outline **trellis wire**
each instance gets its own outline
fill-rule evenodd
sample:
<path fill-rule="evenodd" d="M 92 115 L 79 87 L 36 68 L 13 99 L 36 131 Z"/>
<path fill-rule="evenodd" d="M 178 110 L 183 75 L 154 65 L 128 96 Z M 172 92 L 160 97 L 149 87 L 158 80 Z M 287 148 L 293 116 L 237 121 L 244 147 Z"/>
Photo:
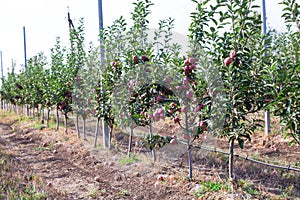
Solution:
<path fill-rule="evenodd" d="M 288 166 L 284 166 L 272 164 L 257 160 L 250 158 L 247 156 L 243 156 L 238 154 L 234 154 L 235 157 L 241 158 L 249 161 L 255 163 L 271 167 L 281 169 L 289 170 L 293 171 L 300 172 L 300 169 L 294 167 Z M 197 146 L 193 145 L 192 147 L 196 149 L 200 149 L 212 152 L 226 154 L 224 155 L 229 155 L 229 152 L 227 152 L 220 150 L 215 149 L 217 148 L 212 149 L 207 147 L 201 146 Z"/>
<path fill-rule="evenodd" d="M 235 157 L 241 158 L 251 162 L 266 166 L 280 169 L 284 169 L 289 171 L 293 171 L 300 172 L 300 169 L 298 168 L 292 167 L 291 165 L 287 166 L 284 166 L 272 164 L 261 161 L 251 158 L 250 158 L 247 156 L 243 156 L 238 154 L 234 154 Z M 195 145 L 191 145 L 192 148 L 197 149 L 203 150 L 211 152 L 225 154 L 225 155 L 229 155 L 229 152 L 223 151 L 216 148 L 211 148 L 203 146 L 204 145 L 199 146 Z M 187 145 L 187 143 L 186 142 L 181 140 L 177 140 L 179 143 Z M 136 134 L 134 134 L 134 137 L 137 137 L 142 138 L 143 136 Z M 127 130 L 121 129 L 126 132 L 127 132 Z"/>

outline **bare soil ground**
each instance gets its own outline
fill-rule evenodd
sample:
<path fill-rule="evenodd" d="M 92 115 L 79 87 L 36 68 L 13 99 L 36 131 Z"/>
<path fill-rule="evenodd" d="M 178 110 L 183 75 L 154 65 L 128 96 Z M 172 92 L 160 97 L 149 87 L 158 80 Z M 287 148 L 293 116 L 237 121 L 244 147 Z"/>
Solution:
<path fill-rule="evenodd" d="M 231 193 L 227 173 L 227 159 L 225 155 L 197 150 L 193 151 L 194 166 L 193 171 L 193 180 L 189 181 L 187 177 L 188 173 L 186 154 L 186 147 L 180 144 L 174 145 L 169 144 L 157 151 L 158 157 L 157 163 L 152 161 L 149 150 L 140 145 L 134 146 L 131 158 L 127 157 L 126 152 L 128 140 L 128 135 L 121 131 L 115 131 L 113 141 L 113 148 L 109 151 L 102 149 L 100 144 L 96 149 L 92 145 L 93 125 L 88 126 L 88 140 L 78 139 L 74 130 L 69 130 L 67 135 L 62 129 L 57 132 L 50 128 L 37 127 L 33 120 L 25 120 L 15 115 L 2 112 L 0 120 L 0 173 L 1 177 L 0 194 L 0 199 L 19 199 L 30 188 L 41 195 L 37 199 L 151 199 L 279 199 L 300 199 L 300 173 L 267 167 L 237 158 L 235 160 L 235 174 L 238 181 L 235 194 Z M 243 150 L 236 148 L 237 153 L 275 164 L 296 166 L 300 166 L 300 147 L 296 145 L 292 146 L 287 145 L 289 141 L 273 134 L 266 137 L 261 134 L 255 134 L 251 142 L 247 142 Z M 202 141 L 203 145 L 214 146 L 226 150 L 228 144 L 225 140 L 213 139 L 207 136 L 203 136 Z M 158 131 L 162 134 L 172 134 L 177 131 L 175 126 L 167 124 Z M 19 194 L 12 198 L 12 189 L 18 190 Z M 139 144 L 140 138 L 134 138 L 134 144 Z"/>

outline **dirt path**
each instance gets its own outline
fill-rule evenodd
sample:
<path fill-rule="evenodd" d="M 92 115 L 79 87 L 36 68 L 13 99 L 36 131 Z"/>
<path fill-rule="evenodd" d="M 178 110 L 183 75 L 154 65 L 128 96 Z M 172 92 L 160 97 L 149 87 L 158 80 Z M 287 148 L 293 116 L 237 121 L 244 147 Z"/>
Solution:
<path fill-rule="evenodd" d="M 151 162 L 139 162 L 122 166 L 117 163 L 118 159 L 104 159 L 112 156 L 105 156 L 104 153 L 111 154 L 107 152 L 103 152 L 101 157 L 96 158 L 90 154 L 81 140 L 77 139 L 75 134 L 63 134 L 45 130 L 39 131 L 23 126 L 19 126 L 4 124 L 0 124 L 0 140 L 6 151 L 11 152 L 16 155 L 16 159 L 30 167 L 35 175 L 42 178 L 47 186 L 57 189 L 62 195 L 56 199 L 142 199 L 182 199 L 182 192 L 176 188 L 175 177 L 173 177 L 174 180 L 167 181 L 163 184 L 155 184 L 156 180 L 156 176 L 160 173 L 165 173 L 168 169 L 163 169 Z M 193 197 L 185 192 L 186 199 L 190 199 Z M 97 176 L 97 181 L 94 180 Z"/>
<path fill-rule="evenodd" d="M 202 151 L 193 151 L 194 171 L 193 181 L 188 181 L 185 152 L 187 147 L 178 145 L 167 145 L 158 152 L 159 162 L 154 163 L 143 148 L 141 152 L 135 147 L 136 154 L 131 160 L 126 157 L 127 139 L 122 133 L 114 134 L 114 148 L 110 151 L 104 151 L 101 147 L 93 148 L 93 130 L 88 131 L 88 142 L 77 138 L 77 134 L 71 130 L 66 135 L 62 129 L 58 132 L 48 129 L 36 130 L 34 121 L 25 121 L 19 122 L 15 120 L 5 121 L 0 118 L 0 147 L 11 154 L 13 154 L 20 171 L 27 177 L 32 176 L 41 178 L 43 186 L 49 195 L 47 199 L 106 199 L 175 199 L 186 200 L 197 199 L 231 199 L 232 195 L 228 188 L 228 184 L 226 156 Z M 235 159 L 235 174 L 240 181 L 238 192 L 241 197 L 236 199 L 283 199 L 299 199 L 300 193 L 299 174 L 274 169 L 237 159 Z M 246 151 L 236 150 L 241 153 L 255 153 L 256 157 L 266 154 L 271 161 L 285 157 L 290 163 L 294 163 L 300 159 L 299 146 L 289 147 L 287 141 L 279 140 L 278 136 L 267 138 L 259 136 L 253 137 L 252 143 L 246 143 Z M 227 148 L 227 142 L 219 140 L 214 142 L 219 147 Z M 221 185 L 219 189 L 214 189 L 215 182 Z M 171 127 L 165 127 L 170 131 Z M 164 129 L 160 131 L 167 133 Z M 199 189 L 200 193 L 194 190 Z M 57 191 L 51 193 L 48 191 Z"/>

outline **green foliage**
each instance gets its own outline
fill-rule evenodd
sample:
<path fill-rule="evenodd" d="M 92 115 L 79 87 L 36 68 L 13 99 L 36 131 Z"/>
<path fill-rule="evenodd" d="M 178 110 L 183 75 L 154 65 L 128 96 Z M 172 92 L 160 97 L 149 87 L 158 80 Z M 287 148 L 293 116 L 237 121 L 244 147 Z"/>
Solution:
<path fill-rule="evenodd" d="M 170 143 L 170 142 L 172 138 L 173 137 L 167 136 L 156 135 L 152 135 L 148 134 L 150 135 L 145 135 L 143 140 L 143 144 L 148 148 L 151 150 L 154 149 L 158 149 L 164 146 L 165 144 Z"/>
<path fill-rule="evenodd" d="M 140 160 L 136 157 L 138 156 L 134 154 L 130 154 L 129 158 L 128 156 L 123 157 L 120 161 L 121 166 L 122 165 L 131 164 L 139 161 Z"/>
<path fill-rule="evenodd" d="M 213 84 L 211 88 L 212 92 L 208 94 L 210 99 L 215 99 L 214 95 L 220 93 L 221 88 L 223 91 L 223 100 L 220 101 L 220 105 L 224 107 L 225 115 L 223 127 L 218 130 L 213 130 L 221 137 L 227 137 L 231 140 L 238 140 L 241 149 L 245 139 L 250 139 L 250 136 L 258 125 L 257 122 L 247 118 L 247 114 L 256 112 L 262 108 L 262 102 L 264 91 L 264 86 L 261 80 L 264 67 L 264 63 L 260 60 L 259 56 L 264 53 L 265 49 L 261 35 L 260 20 L 260 16 L 253 10 L 257 7 L 252 5 L 253 1 L 223 1 L 219 0 L 216 5 L 211 5 L 208 0 L 201 3 L 197 3 L 197 11 L 191 14 L 192 21 L 190 28 L 190 38 L 194 45 L 193 50 L 196 57 L 204 56 L 213 61 L 213 64 L 217 66 L 214 73 L 220 73 L 220 77 L 216 77 L 211 81 L 222 83 L 223 87 L 219 88 Z M 211 65 L 201 66 L 202 72 L 209 72 Z M 231 63 L 224 63 L 224 59 L 229 59 Z"/>
<path fill-rule="evenodd" d="M 282 4 L 284 7 L 282 17 L 283 17 L 285 21 L 287 26 L 290 26 L 291 24 L 295 24 L 300 32 L 300 6 L 299 1 L 297 4 L 297 1 L 293 0 L 283 0 L 279 3 Z"/>
<path fill-rule="evenodd" d="M 6 78 L 2 79 L 2 84 L 0 92 L 1 98 L 15 105 L 29 104 L 32 108 L 40 106 L 59 109 L 65 116 L 72 111 L 86 119 L 90 114 L 105 120 L 112 129 L 114 125 L 135 127 L 141 125 L 145 126 L 165 118 L 172 118 L 190 137 L 188 145 L 206 131 L 219 137 L 226 137 L 230 143 L 237 141 L 240 148 L 244 148 L 244 140 L 250 140 L 252 134 L 260 124 L 260 120 L 249 118 L 250 114 L 266 109 L 272 111 L 275 116 L 279 116 L 294 142 L 300 143 L 299 83 L 300 59 L 300 45 L 299 4 L 294 0 L 282 0 L 285 21 L 289 31 L 281 33 L 271 30 L 265 36 L 261 32 L 261 19 L 253 0 L 217 0 L 216 4 L 208 0 L 201 1 L 193 0 L 196 10 L 192 12 L 189 38 L 191 49 L 187 56 L 180 55 L 179 51 L 181 47 L 177 44 L 172 43 L 172 32 L 175 22 L 171 18 L 160 20 L 152 41 L 148 37 L 150 8 L 153 4 L 148 0 L 138 0 L 133 3 L 132 23 L 128 23 L 122 16 L 111 25 L 101 31 L 102 52 L 92 46 L 86 52 L 85 45 L 84 24 L 81 18 L 78 28 L 70 28 L 70 48 L 63 47 L 58 37 L 55 45 L 51 50 L 50 63 L 42 52 L 28 60 L 28 68 L 23 70 L 18 74 L 14 72 L 15 66 L 14 62 Z M 145 145 L 151 149 L 158 148 L 171 141 L 171 137 L 162 137 L 151 133 L 145 136 Z"/>
<path fill-rule="evenodd" d="M 202 181 L 198 186 L 198 188 L 196 188 L 195 195 L 198 197 L 203 197 L 210 193 L 217 192 L 224 188 L 224 185 L 220 182 L 215 182 L 211 180 L 207 181 Z"/>
<path fill-rule="evenodd" d="M 285 19 L 287 25 L 288 31 L 284 33 L 275 33 L 271 35 L 272 43 L 269 53 L 277 56 L 271 56 L 270 60 L 273 64 L 268 68 L 268 79 L 270 83 L 271 92 L 273 95 L 273 100 L 265 106 L 274 112 L 274 116 L 279 116 L 281 120 L 281 124 L 284 124 L 288 131 L 288 135 L 292 137 L 293 139 L 292 143 L 296 143 L 300 144 L 300 130 L 299 132 L 300 116 L 299 110 L 300 102 L 300 95 L 299 91 L 300 79 L 300 48 L 299 9 L 299 5 L 294 1 L 285 0 L 280 3 L 284 5 L 284 12 L 283 16 Z M 298 30 L 293 31 L 290 23 L 296 23 Z"/>

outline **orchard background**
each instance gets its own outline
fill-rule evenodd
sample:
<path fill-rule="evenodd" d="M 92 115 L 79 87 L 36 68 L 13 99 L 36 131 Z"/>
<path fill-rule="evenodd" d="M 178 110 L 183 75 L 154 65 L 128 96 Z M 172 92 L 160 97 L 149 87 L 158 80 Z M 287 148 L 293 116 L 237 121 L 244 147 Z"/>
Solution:
<path fill-rule="evenodd" d="M 206 139 L 228 141 L 228 160 L 224 161 L 228 166 L 227 178 L 230 183 L 230 193 L 238 192 L 237 185 L 241 183 L 235 175 L 234 161 L 236 145 L 242 149 L 249 144 L 253 135 L 262 134 L 263 121 L 261 115 L 262 111 L 270 111 L 272 120 L 280 123 L 280 131 L 275 132 L 283 138 L 288 139 L 292 149 L 299 152 L 300 138 L 299 126 L 300 122 L 299 98 L 300 76 L 300 14 L 299 3 L 294 0 L 283 0 L 284 10 L 283 17 L 287 28 L 287 32 L 278 32 L 271 30 L 262 35 L 262 24 L 259 7 L 248 0 L 218 0 L 214 5 L 207 0 L 200 2 L 193 0 L 196 10 L 190 14 L 192 21 L 189 28 L 188 43 L 189 52 L 182 53 L 181 49 L 185 48 L 174 42 L 173 34 L 174 20 L 170 18 L 161 20 L 158 25 L 158 29 L 149 35 L 149 17 L 153 4 L 148 0 L 136 0 L 134 4 L 130 26 L 125 18 L 121 17 L 115 20 L 113 24 L 100 31 L 101 46 L 85 46 L 84 22 L 81 18 L 76 28 L 69 17 L 70 33 L 70 43 L 68 47 L 62 46 L 58 37 L 48 59 L 42 52 L 27 60 L 27 67 L 19 72 L 15 72 L 16 64 L 12 63 L 11 70 L 6 77 L 2 78 L 1 93 L 1 109 L 26 115 L 49 127 L 53 120 L 56 124 L 55 131 L 59 130 L 60 118 L 63 117 L 65 134 L 68 134 L 68 122 L 74 122 L 78 138 L 87 139 L 86 121 L 95 118 L 94 147 L 98 145 L 99 126 L 102 120 L 102 148 L 111 149 L 116 146 L 114 137 L 120 130 L 129 132 L 128 147 L 128 157 L 132 156 L 133 137 L 142 137 L 140 144 L 151 153 L 153 160 L 157 161 L 157 151 L 167 145 L 171 146 L 184 145 L 186 150 L 188 169 L 188 179 L 193 182 L 193 152 L 205 145 Z M 299 172 L 299 155 L 287 168 Z M 299 195 L 299 191 L 295 185 L 295 195 Z M 166 126 L 174 129 L 165 131 Z"/>

